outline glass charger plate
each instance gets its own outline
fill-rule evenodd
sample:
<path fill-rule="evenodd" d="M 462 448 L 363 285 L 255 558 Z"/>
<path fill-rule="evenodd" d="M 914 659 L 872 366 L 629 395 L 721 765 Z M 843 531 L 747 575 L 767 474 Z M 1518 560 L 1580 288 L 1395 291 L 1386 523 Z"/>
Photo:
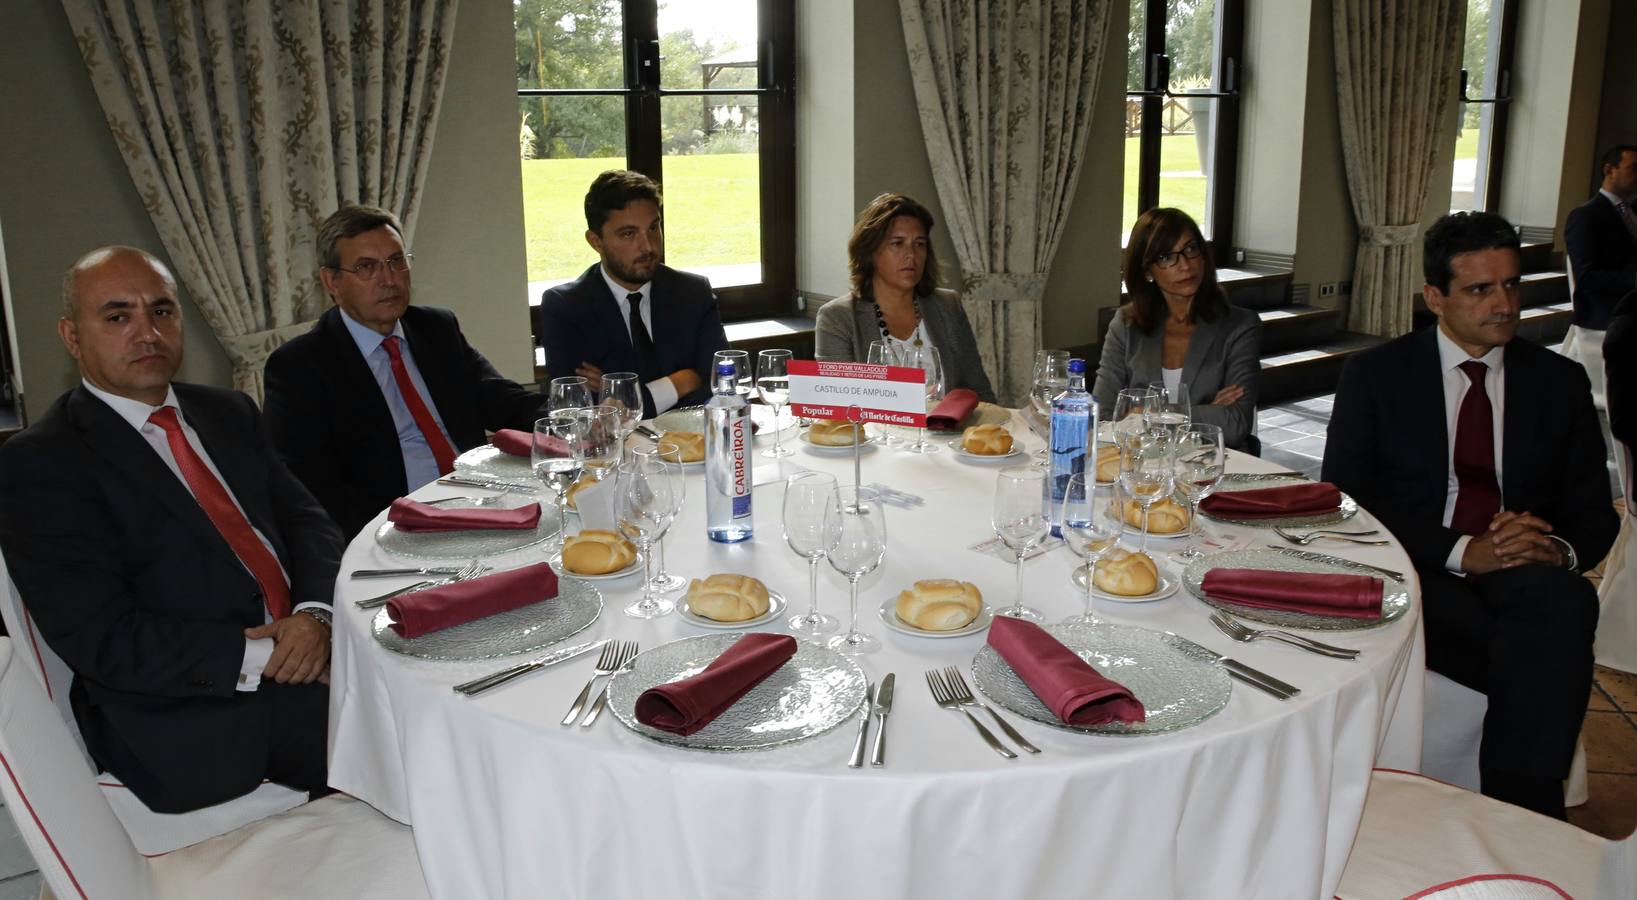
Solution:
<path fill-rule="evenodd" d="M 954 453 L 958 457 L 975 462 L 994 462 L 1011 460 L 1024 455 L 1024 451 L 1015 444 L 1011 450 L 1004 454 L 979 454 L 968 451 L 958 443 L 954 448 Z"/>
<path fill-rule="evenodd" d="M 1175 594 L 1180 587 L 1180 580 L 1165 568 L 1155 565 L 1159 575 L 1159 587 L 1152 593 L 1141 595 L 1125 595 L 1113 594 L 1093 585 L 1091 592 L 1094 597 L 1114 602 L 1128 603 L 1149 602 L 1167 598 Z M 1087 567 L 1083 564 L 1071 572 L 1071 582 L 1082 592 L 1086 589 Z"/>
<path fill-rule="evenodd" d="M 528 530 L 481 530 L 422 532 L 401 531 L 390 522 L 383 522 L 374 538 L 382 549 L 395 555 L 415 559 L 478 559 L 529 547 L 545 542 L 556 534 L 558 522 L 556 511 L 547 504 L 543 504 L 541 517 L 536 528 Z M 538 502 L 535 498 L 510 493 L 487 499 L 487 505 L 512 508 Z M 463 499 L 453 499 L 438 506 L 444 509 L 475 509 L 479 504 Z"/>
<path fill-rule="evenodd" d="M 405 655 L 432 660 L 480 660 L 529 652 L 555 644 L 585 629 L 597 619 L 603 606 L 600 592 L 593 586 L 572 580 L 560 580 L 558 597 L 409 639 L 401 637 L 388 627 L 391 620 L 387 609 L 382 606 L 372 621 L 372 631 L 376 640 L 389 649 Z"/>
<path fill-rule="evenodd" d="M 1250 519 L 1227 518 L 1213 515 L 1201 508 L 1200 513 L 1210 519 L 1228 524 L 1270 528 L 1275 527 L 1293 528 L 1300 527 L 1315 527 L 1341 523 L 1355 516 L 1359 509 L 1357 501 L 1342 492 L 1339 508 L 1334 512 L 1316 515 Z M 1215 493 L 1312 483 L 1307 479 L 1289 475 L 1237 473 L 1223 476 Z"/>
<path fill-rule="evenodd" d="M 685 597 L 678 602 L 676 608 L 680 618 L 695 626 L 717 630 L 735 630 L 755 627 L 776 620 L 787 605 L 786 598 L 780 592 L 769 589 L 769 608 L 766 613 L 747 620 L 731 622 L 713 619 L 694 613 Z"/>
<path fill-rule="evenodd" d="M 704 434 L 704 406 L 690 406 L 674 408 L 656 416 L 652 423 L 654 430 L 662 433 L 666 431 L 683 431 Z M 749 408 L 754 429 L 754 437 L 771 439 L 775 420 L 780 431 L 786 431 L 796 426 L 798 421 L 787 407 L 781 409 L 776 420 L 772 408 L 761 404 L 751 404 Z"/>
<path fill-rule="evenodd" d="M 646 689 L 697 674 L 739 639 L 741 634 L 710 634 L 675 641 L 638 654 L 629 671 L 616 674 L 608 685 L 609 709 L 622 724 L 646 738 L 691 749 L 722 751 L 758 750 L 809 739 L 824 733 L 855 716 L 864 700 L 866 680 L 863 670 L 849 658 L 820 645 L 798 639 L 796 654 L 707 726 L 686 737 L 645 726 L 636 720 L 634 708 L 637 697 Z"/>
<path fill-rule="evenodd" d="M 644 557 L 640 550 L 633 561 L 623 568 L 605 574 L 582 574 L 574 572 L 559 562 L 554 564 L 554 568 L 561 577 L 586 581 L 610 581 L 620 579 L 635 574 L 639 574 L 643 571 Z"/>
<path fill-rule="evenodd" d="M 992 647 L 985 645 L 975 656 L 971 670 L 978 689 L 1001 707 L 1036 721 L 1068 731 L 1118 736 L 1134 736 L 1174 731 L 1197 725 L 1223 708 L 1232 690 L 1228 674 L 1207 653 L 1193 645 L 1173 640 L 1170 635 L 1136 627 L 1107 624 L 1060 624 L 1043 626 L 1045 630 L 1101 673 L 1127 687 L 1144 705 L 1147 720 L 1140 723 L 1113 723 L 1089 727 L 1068 725 L 1056 717 Z"/>
<path fill-rule="evenodd" d="M 1317 630 L 1357 630 L 1375 627 L 1402 617 L 1410 605 L 1408 590 L 1402 585 L 1383 578 L 1382 618 L 1378 619 L 1360 619 L 1248 607 L 1225 602 L 1205 596 L 1202 586 L 1203 577 L 1212 568 L 1247 568 L 1283 572 L 1356 574 L 1381 578 L 1379 573 L 1349 560 L 1324 554 L 1294 550 L 1246 549 L 1212 554 L 1188 565 L 1183 574 L 1183 585 L 1195 596 L 1207 604 L 1246 619 L 1281 627 Z"/>
<path fill-rule="evenodd" d="M 989 627 L 993 619 L 993 610 L 988 604 L 984 605 L 973 621 L 960 628 L 947 631 L 930 631 L 910 625 L 899 618 L 896 612 L 897 597 L 895 596 L 885 600 L 879 610 L 880 618 L 889 629 L 905 634 L 917 637 L 939 639 L 960 637 L 981 632 Z"/>
<path fill-rule="evenodd" d="M 538 483 L 529 458 L 508 454 L 488 443 L 462 453 L 455 461 L 455 470 L 457 474 L 474 476 L 525 484 Z"/>

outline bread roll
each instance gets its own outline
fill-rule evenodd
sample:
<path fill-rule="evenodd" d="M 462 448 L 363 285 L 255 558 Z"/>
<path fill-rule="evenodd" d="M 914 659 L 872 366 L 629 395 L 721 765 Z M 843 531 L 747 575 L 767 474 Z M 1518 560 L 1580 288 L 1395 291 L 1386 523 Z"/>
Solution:
<path fill-rule="evenodd" d="M 1107 593 L 1122 596 L 1141 596 L 1153 593 L 1159 584 L 1157 568 L 1153 560 L 1144 553 L 1127 551 L 1121 548 L 1114 548 L 1097 563 L 1094 585 Z"/>
<path fill-rule="evenodd" d="M 963 434 L 962 446 L 967 452 L 979 455 L 990 455 L 994 456 L 1005 455 L 1011 452 L 1014 440 L 1007 429 L 997 424 L 985 424 L 966 428 Z"/>
<path fill-rule="evenodd" d="M 571 573 L 586 575 L 600 575 L 612 573 L 628 566 L 635 561 L 637 554 L 636 547 L 621 535 L 613 531 L 589 529 L 567 538 L 562 551 L 563 566 Z"/>
<path fill-rule="evenodd" d="M 900 593 L 896 602 L 896 613 L 901 622 L 911 627 L 929 631 L 953 631 L 968 625 L 978 616 L 982 608 L 982 596 L 974 584 L 949 579 L 918 580 L 911 588 Z"/>
<path fill-rule="evenodd" d="M 566 507 L 572 510 L 577 510 L 576 495 L 583 490 L 591 485 L 596 483 L 596 479 L 590 477 L 582 476 L 570 486 L 565 495 L 565 503 Z"/>
<path fill-rule="evenodd" d="M 1189 526 L 1189 511 L 1170 497 L 1166 497 L 1153 504 L 1148 513 L 1148 533 L 1157 535 L 1181 533 Z M 1125 520 L 1127 524 L 1141 529 L 1143 518 L 1141 505 L 1133 498 L 1125 503 Z"/>
<path fill-rule="evenodd" d="M 855 430 L 862 431 L 863 425 L 859 425 L 843 420 L 817 420 L 810 426 L 808 433 L 808 441 L 812 444 L 824 446 L 851 446 L 858 442 Z"/>
<path fill-rule="evenodd" d="M 746 621 L 765 614 L 770 609 L 770 598 L 766 586 L 757 579 L 739 574 L 717 573 L 700 580 L 691 580 L 687 596 L 687 603 L 694 614 L 717 621 L 728 622 Z"/>
<path fill-rule="evenodd" d="M 1097 482 L 1105 484 L 1112 483 L 1118 479 L 1120 467 L 1120 455 L 1119 448 L 1116 444 L 1098 447 L 1095 457 L 1095 477 Z"/>
<path fill-rule="evenodd" d="M 704 461 L 704 433 L 679 431 L 667 431 L 660 435 L 658 444 L 672 444 L 678 448 L 682 462 L 687 463 Z"/>

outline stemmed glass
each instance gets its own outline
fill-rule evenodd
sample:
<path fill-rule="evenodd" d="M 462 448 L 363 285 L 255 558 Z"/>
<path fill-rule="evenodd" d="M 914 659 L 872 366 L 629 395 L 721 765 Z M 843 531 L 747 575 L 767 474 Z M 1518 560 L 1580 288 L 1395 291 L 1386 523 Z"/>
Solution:
<path fill-rule="evenodd" d="M 621 442 L 634 430 L 641 419 L 643 412 L 638 374 L 633 372 L 615 372 L 602 375 L 598 401 L 601 406 L 614 408 L 618 413 Z"/>
<path fill-rule="evenodd" d="M 1098 620 L 1091 611 L 1092 588 L 1097 564 L 1106 553 L 1117 544 L 1123 532 L 1123 516 L 1116 497 L 1116 507 L 1099 512 L 1096 508 L 1096 486 L 1094 473 L 1089 476 L 1083 472 L 1073 474 L 1067 484 L 1061 511 L 1061 531 L 1071 548 L 1086 559 L 1086 571 L 1084 610 L 1082 614 L 1065 619 L 1066 623 L 1096 624 Z"/>
<path fill-rule="evenodd" d="M 591 406 L 593 399 L 587 378 L 580 376 L 566 376 L 552 379 L 549 389 L 548 408 L 551 412 L 571 408 L 583 408 Z"/>
<path fill-rule="evenodd" d="M 871 341 L 868 349 L 866 362 L 871 365 L 877 365 L 898 366 L 903 364 L 891 343 L 880 340 Z M 889 447 L 896 446 L 901 440 L 899 433 L 899 426 L 885 426 L 883 430 L 884 434 L 883 443 Z"/>
<path fill-rule="evenodd" d="M 883 506 L 876 491 L 855 487 L 837 487 L 826 500 L 823 522 L 825 551 L 831 566 L 848 578 L 850 587 L 850 622 L 848 632 L 829 639 L 827 646 L 847 655 L 859 655 L 876 651 L 880 646 L 879 639 L 858 631 L 858 582 L 861 577 L 877 568 L 883 560 L 886 546 L 886 528 Z"/>
<path fill-rule="evenodd" d="M 1129 496 L 1137 501 L 1142 510 L 1140 550 L 1146 551 L 1149 511 L 1154 504 L 1172 493 L 1174 486 L 1173 453 L 1175 445 L 1162 428 L 1139 433 L 1121 449 L 1120 485 Z"/>
<path fill-rule="evenodd" d="M 1149 383 L 1149 389 L 1154 395 L 1155 399 L 1147 411 L 1148 427 L 1163 427 L 1174 439 L 1191 423 L 1191 403 L 1188 385 L 1180 381 L 1174 390 L 1168 389 L 1163 381 Z"/>
<path fill-rule="evenodd" d="M 748 403 L 755 393 L 754 372 L 750 365 L 747 351 L 730 349 L 715 352 L 713 366 L 725 362 L 735 365 L 735 380 L 736 390 Z"/>
<path fill-rule="evenodd" d="M 1014 604 L 995 613 L 1034 622 L 1043 619 L 1039 611 L 1022 605 L 1024 557 L 1046 537 L 1050 524 L 1042 509 L 1042 500 L 1048 473 L 1034 465 L 1005 468 L 998 474 L 991 522 L 996 533 L 1016 557 L 1016 588 Z"/>
<path fill-rule="evenodd" d="M 836 478 L 826 473 L 808 471 L 792 477 L 786 482 L 782 510 L 783 531 L 786 542 L 793 551 L 809 562 L 810 605 L 808 613 L 794 615 L 788 619 L 789 629 L 801 634 L 816 636 L 827 633 L 837 626 L 835 618 L 818 612 L 817 583 L 819 562 L 825 555 L 825 515 L 828 502 L 837 489 Z"/>
<path fill-rule="evenodd" d="M 538 419 L 535 424 L 531 452 L 531 466 L 535 475 L 555 493 L 559 527 L 555 541 L 557 546 L 561 546 L 567 528 L 566 492 L 582 473 L 585 460 L 585 435 L 589 422 L 569 410 Z"/>
<path fill-rule="evenodd" d="M 1038 350 L 1035 356 L 1032 384 L 1029 398 L 1032 409 L 1046 423 L 1048 436 L 1052 401 L 1067 388 L 1067 365 L 1071 355 L 1067 351 L 1055 350 Z M 1049 449 L 1044 447 L 1035 452 L 1035 465 L 1044 468 L 1049 467 Z"/>
<path fill-rule="evenodd" d="M 655 592 L 668 593 L 688 586 L 688 579 L 668 572 L 666 567 L 665 538 L 669 531 L 660 536 L 656 544 L 657 559 L 656 564 L 657 570 L 647 583 Z M 680 450 L 676 445 L 669 443 L 661 443 L 653 448 L 662 460 L 677 467 L 680 473 L 683 462 Z M 685 502 L 685 479 L 679 477 L 676 481 L 672 497 L 673 512 L 672 517 L 673 522 L 681 512 Z"/>
<path fill-rule="evenodd" d="M 1197 560 L 1205 554 L 1197 547 L 1199 505 L 1201 501 L 1215 491 L 1225 471 L 1225 453 L 1223 432 L 1220 426 L 1208 424 L 1192 424 L 1182 431 L 1176 446 L 1174 479 L 1176 489 L 1190 505 L 1189 534 L 1186 548 L 1176 555 L 1185 560 Z"/>
<path fill-rule="evenodd" d="M 925 373 L 925 390 L 928 409 L 943 396 L 944 380 L 940 357 L 936 348 L 929 346 L 905 347 L 900 364 L 906 367 L 923 369 Z M 917 438 L 915 443 L 901 449 L 914 453 L 934 453 L 939 451 L 938 445 L 925 441 L 925 427 L 917 427 Z"/>
<path fill-rule="evenodd" d="M 1117 395 L 1111 426 L 1115 442 L 1122 445 L 1126 444 L 1147 429 L 1146 414 L 1157 402 L 1157 398 L 1152 388 L 1123 388 Z"/>
<path fill-rule="evenodd" d="M 779 413 L 788 401 L 789 395 L 788 363 L 792 357 L 792 351 L 784 349 L 759 351 L 757 362 L 756 383 L 762 402 L 773 409 L 774 446 L 761 454 L 766 457 L 777 458 L 794 454 L 794 450 L 782 447 Z"/>
<path fill-rule="evenodd" d="M 634 618 L 651 619 L 671 612 L 675 604 L 670 599 L 655 599 L 650 581 L 651 547 L 665 532 L 674 517 L 674 494 L 681 479 L 679 467 L 662 459 L 655 447 L 633 448 L 630 458 L 620 464 L 617 479 L 617 519 L 620 532 L 640 547 L 644 559 L 643 598 L 625 607 L 623 613 Z"/>

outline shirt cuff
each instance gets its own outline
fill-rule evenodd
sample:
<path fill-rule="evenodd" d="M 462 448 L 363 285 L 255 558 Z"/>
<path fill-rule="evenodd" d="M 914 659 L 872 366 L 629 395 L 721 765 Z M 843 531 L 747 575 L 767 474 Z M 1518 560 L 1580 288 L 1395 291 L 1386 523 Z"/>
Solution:
<path fill-rule="evenodd" d="M 1445 566 L 1446 570 L 1455 574 L 1464 574 L 1462 563 L 1465 551 L 1473 536 L 1462 535 L 1455 543 L 1450 554 L 1446 559 Z"/>
<path fill-rule="evenodd" d="M 292 610 L 292 614 L 301 612 L 306 609 L 315 607 L 319 607 L 327 609 L 331 608 L 329 604 L 313 601 L 309 601 L 296 605 Z"/>
<path fill-rule="evenodd" d="M 271 638 L 261 638 L 259 639 L 246 639 L 244 656 L 236 687 L 237 691 L 252 692 L 257 690 L 264 670 L 274 651 L 275 643 Z"/>
<path fill-rule="evenodd" d="M 678 401 L 678 395 L 675 387 L 668 377 L 661 377 L 646 384 L 653 402 L 655 416 L 674 407 Z"/>
<path fill-rule="evenodd" d="M 1574 570 L 1578 570 L 1578 561 L 1576 552 L 1573 546 L 1566 540 L 1556 535 L 1547 535 L 1551 540 L 1555 541 L 1562 547 L 1565 558 L 1565 567 Z"/>

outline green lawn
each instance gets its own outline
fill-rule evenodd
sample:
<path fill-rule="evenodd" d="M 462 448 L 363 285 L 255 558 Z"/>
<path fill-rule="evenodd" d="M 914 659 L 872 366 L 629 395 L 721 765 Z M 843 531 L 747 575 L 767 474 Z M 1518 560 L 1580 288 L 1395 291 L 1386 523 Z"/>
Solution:
<path fill-rule="evenodd" d="M 666 256 L 668 265 L 682 268 L 759 262 L 759 189 L 756 154 L 671 156 L 664 159 Z M 596 259 L 595 252 L 586 244 L 583 202 L 586 189 L 597 173 L 625 165 L 622 158 L 523 160 L 522 164 L 525 225 L 529 281 L 565 279 L 575 277 Z"/>
<path fill-rule="evenodd" d="M 1193 134 L 1163 135 L 1161 143 L 1160 205 L 1181 208 L 1205 228 L 1206 179 L 1200 174 L 1202 170 L 1196 147 L 1195 138 Z M 1125 142 L 1124 175 L 1124 199 L 1121 231 L 1128 231 L 1137 218 L 1137 188 L 1139 173 L 1139 137 L 1128 137 Z"/>

